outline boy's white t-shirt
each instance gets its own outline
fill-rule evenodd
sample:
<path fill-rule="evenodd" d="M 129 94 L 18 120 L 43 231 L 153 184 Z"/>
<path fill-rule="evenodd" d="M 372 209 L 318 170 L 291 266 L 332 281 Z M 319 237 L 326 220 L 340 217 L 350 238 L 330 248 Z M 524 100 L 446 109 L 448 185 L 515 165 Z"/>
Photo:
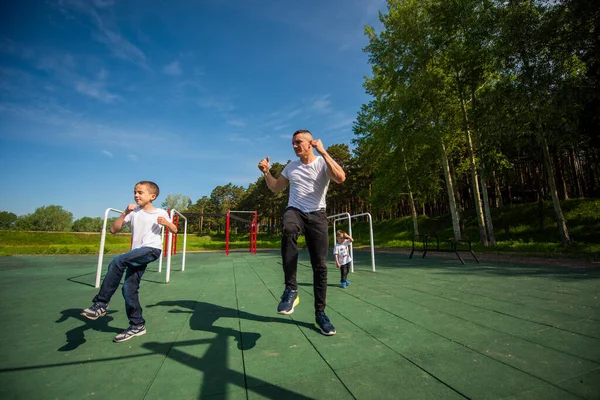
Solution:
<path fill-rule="evenodd" d="M 351 243 L 349 240 L 344 240 L 344 242 L 340 243 L 336 242 L 333 252 L 334 255 L 338 254 L 338 261 L 340 265 L 344 265 L 352 261 L 351 257 L 349 253 L 348 244 Z"/>
<path fill-rule="evenodd" d="M 326 196 L 330 180 L 327 171 L 327 165 L 323 157 L 317 156 L 315 160 L 308 164 L 304 164 L 299 160 L 293 161 L 286 165 L 281 174 L 290 182 L 290 189 L 288 203 L 288 207 L 294 207 L 304 212 L 312 212 L 317 211 L 326 207 Z"/>
<path fill-rule="evenodd" d="M 124 223 L 130 225 L 132 233 L 132 250 L 143 247 L 149 247 L 158 249 L 162 249 L 161 230 L 162 226 L 156 220 L 161 216 L 170 221 L 171 220 L 167 212 L 163 209 L 157 208 L 150 212 L 144 211 L 138 207 L 125 216 Z"/>

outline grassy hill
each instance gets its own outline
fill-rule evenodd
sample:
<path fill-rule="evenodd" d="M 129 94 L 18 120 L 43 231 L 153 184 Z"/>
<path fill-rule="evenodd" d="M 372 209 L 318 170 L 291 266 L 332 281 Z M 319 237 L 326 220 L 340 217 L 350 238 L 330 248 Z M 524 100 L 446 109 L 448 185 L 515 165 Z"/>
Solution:
<path fill-rule="evenodd" d="M 565 248 L 561 246 L 551 202 L 506 206 L 501 209 L 492 209 L 497 246 L 485 248 L 477 242 L 479 236 L 474 214 L 466 213 L 465 237 L 473 241 L 476 252 L 515 252 L 523 254 L 558 257 L 595 258 L 600 251 L 600 199 L 567 200 L 561 204 L 573 244 Z M 0 255 L 33 254 L 95 254 L 99 253 L 100 233 L 93 233 L 0 231 Z M 373 226 L 375 247 L 380 248 L 410 249 L 412 242 L 413 228 L 410 216 L 392 220 L 376 221 Z M 420 234 L 438 234 L 441 240 L 452 237 L 452 224 L 449 216 L 445 215 L 436 218 L 419 217 Z M 225 250 L 225 235 L 203 236 L 188 233 L 187 242 L 187 251 L 212 250 Z M 129 250 L 130 234 L 113 235 L 107 234 L 104 252 L 110 254 L 117 254 Z M 369 246 L 369 231 L 368 222 L 364 220 L 353 220 L 352 228 L 356 246 Z M 279 235 L 258 234 L 257 248 L 279 248 L 280 243 Z M 232 236 L 231 248 L 248 248 L 248 235 Z M 337 223 L 337 228 L 347 230 L 347 225 Z M 180 235 L 178 249 L 182 247 L 183 241 Z M 302 237 L 299 246 L 303 245 Z"/>

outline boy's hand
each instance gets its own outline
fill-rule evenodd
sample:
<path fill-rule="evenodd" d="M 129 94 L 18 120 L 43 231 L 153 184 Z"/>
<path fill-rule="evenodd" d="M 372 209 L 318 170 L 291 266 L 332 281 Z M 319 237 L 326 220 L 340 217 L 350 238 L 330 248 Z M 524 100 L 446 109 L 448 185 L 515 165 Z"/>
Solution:
<path fill-rule="evenodd" d="M 167 225 L 168 221 L 167 219 L 161 216 L 157 218 L 157 222 L 158 224 L 163 226 Z"/>
<path fill-rule="evenodd" d="M 341 267 L 341 265 L 340 264 L 336 264 L 337 269 L 340 269 Z"/>
<path fill-rule="evenodd" d="M 138 207 L 137 204 L 129 204 L 125 210 L 125 215 L 126 215 L 133 211 Z"/>

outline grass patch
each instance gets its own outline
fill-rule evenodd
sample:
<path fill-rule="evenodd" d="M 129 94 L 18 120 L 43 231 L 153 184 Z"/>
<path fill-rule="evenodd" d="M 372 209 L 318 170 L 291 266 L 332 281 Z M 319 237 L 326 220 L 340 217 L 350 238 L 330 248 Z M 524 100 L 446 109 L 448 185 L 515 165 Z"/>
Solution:
<path fill-rule="evenodd" d="M 484 247 L 478 242 L 479 234 L 474 212 L 466 212 L 465 217 L 466 225 L 464 238 L 472 240 L 474 250 L 480 253 L 517 253 L 529 256 L 566 257 L 589 259 L 597 259 L 600 251 L 600 199 L 566 200 L 562 205 L 572 243 L 566 247 L 560 246 L 560 239 L 551 202 L 507 206 L 501 209 L 492 208 L 497 247 Z M 0 255 L 37 254 L 99 254 L 100 233 L 93 233 L 0 231 Z M 375 247 L 382 248 L 411 249 L 414 224 L 410 216 L 391 220 L 374 221 L 373 226 Z M 433 218 L 418 216 L 420 234 L 437 234 L 441 241 L 453 237 L 452 224 L 448 214 Z M 225 251 L 225 234 L 204 235 L 188 234 L 187 241 L 187 251 L 215 250 Z M 129 250 L 131 237 L 129 234 L 106 235 L 104 254 L 119 254 Z M 370 246 L 369 224 L 366 219 L 352 220 L 352 228 L 356 246 Z M 280 234 L 270 235 L 261 232 L 257 238 L 257 248 L 280 248 Z M 229 249 L 248 249 L 249 239 L 247 235 L 232 235 Z M 335 228 L 348 230 L 347 224 L 338 223 Z M 181 236 L 178 241 L 178 252 L 182 251 L 183 241 Z M 304 237 L 299 237 L 299 247 L 305 246 Z M 330 225 L 330 247 L 333 247 L 332 229 Z"/>

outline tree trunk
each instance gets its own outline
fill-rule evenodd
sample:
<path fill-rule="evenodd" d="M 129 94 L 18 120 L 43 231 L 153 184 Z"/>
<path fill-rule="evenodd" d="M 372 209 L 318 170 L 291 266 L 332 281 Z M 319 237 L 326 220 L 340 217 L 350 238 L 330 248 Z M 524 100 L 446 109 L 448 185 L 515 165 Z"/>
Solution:
<path fill-rule="evenodd" d="M 414 199 L 410 183 L 410 180 L 408 176 L 408 169 L 406 159 L 404 156 L 404 149 L 402 149 L 404 165 L 405 174 L 407 183 L 411 213 L 413 221 L 413 225 L 414 235 L 418 236 L 419 234 L 417 213 L 414 201 Z"/>
<path fill-rule="evenodd" d="M 467 148 L 469 156 L 469 161 L 472 179 L 473 200 L 474 200 L 478 225 L 480 234 L 480 241 L 484 246 L 488 246 L 488 239 L 487 237 L 483 210 L 479 188 L 479 179 L 476 166 L 474 147 L 472 140 L 466 108 L 464 100 L 460 95 L 461 112 L 462 111 Z"/>
<path fill-rule="evenodd" d="M 452 177 L 450 171 L 448 159 L 445 145 L 442 139 L 440 141 L 440 146 L 442 158 L 442 163 L 443 171 L 446 183 L 447 192 L 449 201 L 451 218 L 452 222 L 454 235 L 454 239 L 458 241 L 462 240 L 462 236 L 460 227 L 460 223 L 459 214 L 454 193 L 454 187 Z"/>
<path fill-rule="evenodd" d="M 490 244 L 492 246 L 496 246 L 495 236 L 492 218 L 490 210 L 489 203 L 487 187 L 483 171 L 485 170 L 482 164 L 482 173 L 480 178 L 481 186 L 481 190 L 482 194 L 484 211 L 486 226 Z"/>
<path fill-rule="evenodd" d="M 564 247 L 570 244 L 570 239 L 558 196 L 554 174 L 546 138 L 540 133 L 539 135 L 542 147 L 543 156 L 547 177 L 556 217 L 557 224 L 561 238 L 561 242 Z"/>

